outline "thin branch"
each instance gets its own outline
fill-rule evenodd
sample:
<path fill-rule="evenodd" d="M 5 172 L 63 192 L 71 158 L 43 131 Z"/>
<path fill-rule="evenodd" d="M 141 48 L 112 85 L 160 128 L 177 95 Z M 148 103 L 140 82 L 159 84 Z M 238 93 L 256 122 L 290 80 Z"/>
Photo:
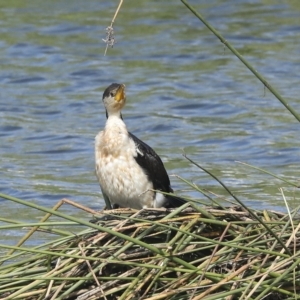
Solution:
<path fill-rule="evenodd" d="M 113 25 L 115 21 L 115 20 L 123 2 L 123 0 L 120 0 L 120 2 L 115 13 L 110 25 L 106 29 L 106 37 L 105 39 L 101 39 L 106 43 L 106 48 L 104 53 L 104 57 L 106 55 L 107 51 L 107 50 L 109 46 L 113 48 L 113 46 L 115 42 L 114 32 Z"/>

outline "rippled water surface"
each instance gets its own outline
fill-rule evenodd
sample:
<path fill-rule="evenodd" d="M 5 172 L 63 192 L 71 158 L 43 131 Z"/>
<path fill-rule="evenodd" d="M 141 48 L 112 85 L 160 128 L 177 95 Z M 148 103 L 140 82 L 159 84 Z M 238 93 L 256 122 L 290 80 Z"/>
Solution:
<path fill-rule="evenodd" d="M 56 1 L 4 1 L 0 7 L 0 161 L 0 192 L 46 206 L 51 207 L 60 199 L 66 197 L 95 209 L 101 209 L 104 204 L 94 172 L 94 137 L 104 126 L 105 114 L 101 99 L 104 90 L 111 82 L 121 82 L 127 85 L 127 105 L 123 114 L 129 129 L 156 150 L 161 156 L 170 174 L 176 174 L 216 193 L 227 195 L 213 179 L 186 160 L 182 155 L 183 151 L 198 163 L 213 172 L 229 186 L 241 200 L 252 207 L 283 208 L 283 200 L 278 188 L 288 186 L 278 180 L 235 162 L 240 160 L 265 169 L 298 183 L 299 171 L 299 123 L 283 106 L 254 76 L 180 1 L 125 1 L 114 25 L 117 44 L 103 57 L 105 46 L 102 40 L 119 1 Z M 213 1 L 191 1 L 199 12 L 260 72 L 286 98 L 296 111 L 300 112 L 300 1 L 294 1 L 239 1 Z M 29 220 L 38 218 L 30 209 L 26 210 L 11 202 L 0 200 L 1 217 Z M 171 177 L 173 187 L 185 195 L 206 199 L 175 177 Z M 285 188 L 286 195 L 292 205 L 299 203 L 299 193 L 293 188 Z M 66 205 L 62 210 L 76 216 L 81 213 Z"/>

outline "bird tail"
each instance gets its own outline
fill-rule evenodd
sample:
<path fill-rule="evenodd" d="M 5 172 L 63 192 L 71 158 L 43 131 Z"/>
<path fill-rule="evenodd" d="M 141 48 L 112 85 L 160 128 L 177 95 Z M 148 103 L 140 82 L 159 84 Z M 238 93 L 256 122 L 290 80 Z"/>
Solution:
<path fill-rule="evenodd" d="M 166 196 L 167 200 L 167 201 L 164 206 L 166 208 L 174 208 L 179 207 L 188 202 L 184 199 L 178 196 L 174 195 L 168 195 Z"/>

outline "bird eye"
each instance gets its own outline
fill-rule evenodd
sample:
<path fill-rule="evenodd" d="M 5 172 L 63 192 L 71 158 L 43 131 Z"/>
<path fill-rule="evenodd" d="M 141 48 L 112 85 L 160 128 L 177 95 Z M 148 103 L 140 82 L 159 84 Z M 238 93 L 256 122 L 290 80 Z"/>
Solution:
<path fill-rule="evenodd" d="M 111 91 L 109 95 L 111 96 L 109 97 L 114 97 L 114 95 Z"/>

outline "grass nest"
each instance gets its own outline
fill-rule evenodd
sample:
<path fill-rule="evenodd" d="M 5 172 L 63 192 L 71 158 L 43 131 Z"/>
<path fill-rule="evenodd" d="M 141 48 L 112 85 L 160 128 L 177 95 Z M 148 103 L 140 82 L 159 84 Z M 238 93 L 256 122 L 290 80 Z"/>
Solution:
<path fill-rule="evenodd" d="M 2 256 L 0 270 L 0 299 L 79 299 L 116 299 L 120 300 L 139 299 L 151 300 L 168 299 L 299 299 L 300 269 L 299 219 L 296 218 L 296 211 L 288 215 L 269 211 L 246 210 L 238 205 L 229 208 L 219 207 L 202 207 L 188 203 L 175 210 L 147 209 L 139 211 L 122 209 L 104 211 L 92 222 L 76 220 L 70 216 L 62 223 L 57 222 L 49 223 L 45 219 L 31 227 L 33 231 L 42 230 L 61 235 L 52 242 L 36 246 L 20 246 L 29 236 L 16 246 L 5 246 L 12 249 L 9 254 Z M 85 226 L 84 230 L 76 234 L 54 228 L 58 225 L 63 226 L 75 224 Z M 55 215 L 62 217 L 62 212 Z"/>

